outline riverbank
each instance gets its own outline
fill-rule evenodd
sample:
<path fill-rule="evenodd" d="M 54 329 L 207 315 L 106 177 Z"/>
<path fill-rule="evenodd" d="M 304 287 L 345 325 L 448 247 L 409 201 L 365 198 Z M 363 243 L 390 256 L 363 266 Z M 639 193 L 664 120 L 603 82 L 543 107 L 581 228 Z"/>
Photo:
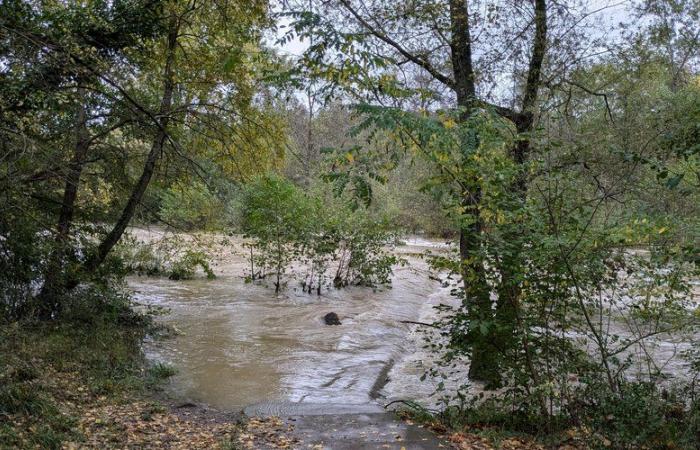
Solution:
<path fill-rule="evenodd" d="M 387 448 L 403 449 L 467 448 L 484 449 L 493 448 L 480 438 L 471 435 L 469 442 L 484 442 L 479 446 L 463 446 L 468 439 L 462 434 L 435 433 L 408 420 L 399 421 L 390 413 L 309 415 L 278 417 L 247 417 L 238 411 L 226 412 L 199 405 L 174 402 L 162 394 L 161 385 L 174 371 L 166 366 L 148 366 L 137 349 L 144 330 L 140 324 L 114 326 L 108 323 L 86 325 L 72 322 L 49 325 L 13 324 L 0 330 L 0 448 L 39 449 L 97 449 L 120 448 L 159 449 L 326 449 Z"/>
<path fill-rule="evenodd" d="M 419 380 L 435 360 L 435 354 L 423 347 L 423 334 L 415 323 L 435 320 L 433 306 L 450 300 L 449 289 L 429 279 L 425 262 L 416 256 L 429 248 L 439 252 L 442 244 L 414 239 L 396 250 L 410 260 L 412 265 L 397 268 L 392 289 L 352 288 L 311 295 L 291 285 L 281 296 L 266 286 L 244 281 L 245 257 L 240 239 L 205 234 L 217 280 L 207 280 L 203 273 L 191 280 L 174 281 L 164 277 L 129 277 L 130 295 L 82 288 L 68 301 L 60 321 L 45 324 L 17 323 L 0 326 L 0 448 L 109 448 L 338 449 L 363 448 L 554 449 L 615 448 L 619 443 L 632 442 L 633 433 L 646 432 L 654 448 L 688 448 L 687 431 L 700 417 L 697 410 L 688 409 L 677 392 L 659 401 L 640 384 L 625 385 L 625 402 L 613 402 L 603 397 L 590 397 L 593 403 L 580 405 L 580 420 L 538 426 L 529 416 L 501 408 L 488 410 L 488 404 L 467 406 L 459 411 L 430 406 L 435 394 L 435 382 L 444 381 L 447 389 L 460 379 Z M 418 399 L 423 406 L 400 414 L 401 421 L 382 407 L 398 399 Z M 342 326 L 325 326 L 322 316 L 330 310 L 338 312 Z M 154 319 L 146 313 L 152 306 L 170 311 Z M 164 329 L 173 330 L 168 340 L 157 339 Z M 131 308 L 130 298 L 139 302 L 138 313 Z M 465 370 L 454 370 L 456 376 L 464 376 Z"/>

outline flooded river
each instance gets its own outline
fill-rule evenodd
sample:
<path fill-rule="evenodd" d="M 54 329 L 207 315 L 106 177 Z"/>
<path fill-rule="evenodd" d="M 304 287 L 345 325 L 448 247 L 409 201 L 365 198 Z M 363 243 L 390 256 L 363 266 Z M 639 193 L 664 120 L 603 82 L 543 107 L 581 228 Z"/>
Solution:
<path fill-rule="evenodd" d="M 168 308 L 169 312 L 160 319 L 175 327 L 179 333 L 176 337 L 147 345 L 147 354 L 151 359 L 172 364 L 178 371 L 169 384 L 170 393 L 184 401 L 201 402 L 220 408 L 233 409 L 264 402 L 371 406 L 386 402 L 386 398 L 399 398 L 410 385 L 412 396 L 430 396 L 431 386 L 418 386 L 423 371 L 418 360 L 423 356 L 421 334 L 414 331 L 417 326 L 400 322 L 430 320 L 435 305 L 452 301 L 448 291 L 427 277 L 425 261 L 409 256 L 410 266 L 396 268 L 391 288 L 358 288 L 327 291 L 320 296 L 303 293 L 291 283 L 284 295 L 277 297 L 269 287 L 244 282 L 242 276 L 245 259 L 235 255 L 219 267 L 220 276 L 213 280 L 199 279 L 175 282 L 164 278 L 131 277 L 129 283 L 139 303 Z M 412 254 L 441 246 L 437 243 L 415 240 L 399 250 Z M 326 326 L 322 316 L 332 311 L 339 315 L 342 326 Z"/>
<path fill-rule="evenodd" d="M 356 287 L 339 290 L 327 290 L 320 296 L 305 293 L 292 281 L 282 296 L 275 296 L 273 288 L 245 282 L 246 261 L 240 239 L 233 239 L 214 254 L 217 278 L 213 280 L 172 281 L 165 278 L 131 277 L 128 282 L 138 303 L 166 308 L 169 312 L 159 319 L 178 330 L 176 337 L 147 343 L 146 352 L 149 359 L 173 365 L 178 371 L 167 386 L 171 395 L 184 402 L 202 403 L 226 410 L 240 409 L 252 405 L 267 413 L 284 413 L 300 407 L 322 412 L 332 404 L 335 412 L 375 410 L 392 400 L 411 399 L 434 405 L 436 380 L 419 381 L 435 357 L 423 349 L 424 337 L 419 326 L 402 321 L 432 322 L 436 318 L 435 306 L 441 303 L 453 304 L 455 300 L 441 284 L 429 278 L 426 262 L 416 256 L 426 251 L 444 251 L 447 247 L 444 243 L 413 239 L 397 249 L 411 264 L 395 268 L 392 286 L 376 290 Z M 689 336 L 661 336 L 643 344 L 631 347 L 626 353 L 652 354 L 659 365 L 671 373 L 682 374 L 687 369 L 679 354 L 691 346 Z M 329 312 L 337 313 L 343 325 L 326 326 L 322 317 Z M 605 318 L 607 327 L 623 336 L 627 334 L 621 324 Z M 449 379 L 446 386 L 459 386 L 467 379 Z M 640 367 L 630 373 L 643 373 L 647 368 Z"/>

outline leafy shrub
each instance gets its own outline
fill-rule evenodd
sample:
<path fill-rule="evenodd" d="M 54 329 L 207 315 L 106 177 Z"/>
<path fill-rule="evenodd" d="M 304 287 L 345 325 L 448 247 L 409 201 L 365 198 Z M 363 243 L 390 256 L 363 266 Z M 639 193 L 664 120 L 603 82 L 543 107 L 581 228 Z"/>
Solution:
<path fill-rule="evenodd" d="M 334 286 L 339 287 L 354 285 L 374 286 L 389 283 L 393 266 L 400 262 L 397 257 L 388 253 L 384 248 L 394 244 L 397 239 L 396 233 L 391 231 L 389 223 L 372 218 L 361 210 L 353 212 L 345 210 L 340 221 L 336 222 L 329 226 L 334 232 L 337 247 L 336 256 L 337 265 L 333 279 Z"/>
<path fill-rule="evenodd" d="M 169 280 L 185 280 L 194 278 L 197 267 L 201 268 L 205 273 L 208 279 L 212 279 L 215 278 L 215 274 L 210 267 L 205 254 L 200 251 L 186 250 L 183 256 L 174 263 L 170 270 Z"/>
<path fill-rule="evenodd" d="M 242 229 L 247 236 L 253 238 L 250 261 L 251 265 L 250 280 L 264 278 L 269 270 L 273 274 L 276 293 L 281 289 L 282 278 L 289 264 L 295 259 L 301 248 L 300 237 L 305 235 L 311 215 L 311 205 L 307 197 L 290 182 L 278 176 L 269 175 L 258 178 L 245 188 L 241 204 Z"/>
<path fill-rule="evenodd" d="M 0 216 L 0 320 L 14 320 L 26 313 L 33 295 L 36 288 L 36 281 L 41 279 L 44 266 L 50 252 L 52 241 L 47 233 L 43 232 L 37 223 L 24 217 L 16 217 L 12 214 L 3 212 Z"/>
<path fill-rule="evenodd" d="M 591 384 L 584 387 L 583 392 L 579 392 L 577 402 L 566 409 L 570 415 L 596 432 L 599 447 L 608 446 L 615 448 L 640 448 L 645 446 L 655 448 L 690 448 L 697 443 L 700 436 L 700 404 L 691 385 L 668 390 L 653 383 L 624 381 L 620 385 L 620 392 L 614 393 L 599 384 Z"/>
<path fill-rule="evenodd" d="M 242 231 L 253 241 L 249 244 L 250 280 L 262 279 L 271 274 L 274 278 L 275 290 L 279 292 L 285 274 L 296 265 L 306 268 L 301 287 L 306 291 L 320 293 L 323 286 L 331 282 L 337 288 L 352 285 L 374 286 L 389 283 L 393 265 L 400 261 L 385 249 L 396 241 L 396 234 L 391 232 L 387 221 L 373 219 L 365 209 L 353 209 L 350 204 L 326 199 L 321 195 L 304 194 L 290 182 L 280 177 L 267 175 L 258 179 L 246 187 L 241 204 Z"/>
<path fill-rule="evenodd" d="M 138 241 L 132 237 L 124 240 L 120 243 L 111 259 L 114 260 L 113 266 L 120 266 L 116 271 L 121 271 L 125 274 L 133 274 L 154 276 L 167 274 L 171 280 L 185 280 L 195 278 L 198 267 L 202 270 L 208 279 L 214 279 L 215 275 L 209 264 L 207 255 L 203 249 L 207 246 L 199 241 L 188 241 L 177 235 L 163 237 L 156 241 L 147 243 Z"/>

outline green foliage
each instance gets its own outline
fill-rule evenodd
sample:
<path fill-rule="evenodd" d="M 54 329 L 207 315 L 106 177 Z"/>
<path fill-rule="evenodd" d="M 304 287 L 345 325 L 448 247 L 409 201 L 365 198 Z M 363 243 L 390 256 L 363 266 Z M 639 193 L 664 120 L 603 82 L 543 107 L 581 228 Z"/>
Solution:
<path fill-rule="evenodd" d="M 221 227 L 223 218 L 221 214 L 223 206 L 203 182 L 193 182 L 188 184 L 179 183 L 172 186 L 162 194 L 160 212 L 161 217 L 165 222 L 182 230 L 198 230 Z"/>
<path fill-rule="evenodd" d="M 283 244 L 292 240 L 294 236 L 302 234 L 311 211 L 311 205 L 307 198 L 290 182 L 273 174 L 259 177 L 247 186 L 241 204 L 242 226 L 245 231 L 267 241 L 278 241 Z"/>
<path fill-rule="evenodd" d="M 596 431 L 599 438 L 591 440 L 595 447 L 632 448 L 646 446 L 653 448 L 693 448 L 700 434 L 700 405 L 698 401 L 698 392 L 688 387 L 669 391 L 652 383 L 624 382 L 620 387 L 620 396 L 612 395 L 605 389 L 599 390 L 595 383 L 585 387 L 585 392 L 577 394 L 578 404 L 570 408 L 567 412 Z"/>
<path fill-rule="evenodd" d="M 178 372 L 173 367 L 163 363 L 157 363 L 148 368 L 149 376 L 155 379 L 166 379 L 171 377 Z"/>
<path fill-rule="evenodd" d="M 170 270 L 169 278 L 172 280 L 185 280 L 194 278 L 196 273 L 196 268 L 199 267 L 203 270 L 207 278 L 211 279 L 215 278 L 215 275 L 211 269 L 204 253 L 198 251 L 186 250 L 183 256 L 174 263 Z"/>
<path fill-rule="evenodd" d="M 81 412 L 75 402 L 85 396 L 105 396 L 113 401 L 155 385 L 156 379 L 142 371 L 143 363 L 141 344 L 145 335 L 156 331 L 150 317 L 134 313 L 127 297 L 119 292 L 94 289 L 81 289 L 68 299 L 67 308 L 60 322 L 49 325 L 35 322 L 19 322 L 5 323 L 0 329 L 0 418 L 0 447 L 9 448 L 32 447 L 58 449 L 67 441 L 80 441 L 81 434 L 77 426 L 77 419 Z M 168 369 L 163 368 L 157 371 L 161 376 L 169 373 Z"/>
<path fill-rule="evenodd" d="M 289 181 L 276 176 L 265 176 L 246 186 L 241 206 L 243 231 L 254 240 L 249 244 L 250 280 L 262 279 L 271 273 L 274 277 L 275 288 L 278 293 L 281 288 L 284 275 L 300 265 L 306 266 L 306 273 L 303 277 L 302 288 L 310 293 L 315 290 L 319 295 L 323 286 L 331 281 L 336 288 L 353 284 L 374 286 L 389 283 L 393 265 L 399 262 L 397 258 L 388 254 L 385 247 L 395 242 L 395 235 L 385 221 L 379 221 L 370 217 L 366 210 L 358 209 L 344 201 L 334 200 L 320 194 L 316 196 L 305 195 Z M 328 275 L 328 271 L 333 271 L 332 280 Z"/>
<path fill-rule="evenodd" d="M 528 409 L 510 402 L 508 396 L 494 396 L 451 404 L 439 412 L 427 410 L 420 405 L 407 402 L 409 408 L 402 410 L 415 420 L 430 423 L 437 421 L 453 430 L 478 434 L 496 443 L 506 437 L 518 436 L 536 440 L 547 448 L 558 448 L 566 445 L 592 449 L 675 448 L 690 449 L 696 447 L 700 423 L 697 392 L 687 388 L 668 390 L 645 382 L 625 382 L 621 387 L 623 393 L 621 397 L 614 396 L 603 386 L 593 383 L 579 386 L 574 392 L 567 393 L 573 401 L 564 409 L 557 411 L 553 416 L 546 419 L 534 408 Z"/>
<path fill-rule="evenodd" d="M 456 424 L 468 417 L 532 433 L 562 429 L 576 424 L 595 428 L 600 441 L 623 447 L 670 441 L 686 446 L 695 435 L 695 402 L 681 406 L 689 420 L 664 426 L 667 408 L 673 406 L 656 390 L 643 388 L 666 378 L 652 356 L 641 351 L 662 335 L 691 336 L 699 331 L 689 281 L 697 276 L 697 266 L 687 263 L 688 248 L 697 240 L 695 205 L 680 211 L 647 196 L 648 190 L 674 204 L 698 193 L 681 187 L 687 180 L 672 183 L 658 173 L 661 159 L 665 168 L 685 160 L 668 151 L 667 140 L 654 140 L 653 153 L 648 148 L 641 166 L 630 166 L 623 151 L 599 156 L 599 147 L 619 147 L 627 135 L 598 133 L 593 140 L 560 138 L 555 134 L 514 137 L 512 125 L 487 110 L 474 110 L 464 120 L 455 112 L 419 113 L 363 104 L 357 108 L 363 119 L 357 128 L 372 140 L 366 149 L 355 149 L 351 158 L 339 151 L 335 167 L 346 175 L 333 177 L 345 191 L 349 180 L 364 176 L 367 182 L 400 155 L 415 155 L 433 164 L 435 176 L 426 185 L 443 186 L 442 206 L 477 242 L 472 253 L 435 257 L 432 264 L 462 303 L 454 308 L 442 306 L 443 318 L 438 324 L 445 335 L 428 343 L 443 356 L 443 367 L 430 370 L 431 376 L 449 378 L 456 368 L 487 354 L 489 387 L 500 387 L 499 395 L 487 401 L 471 397 L 469 386 L 442 392 L 446 412 L 457 406 Z M 588 137 L 592 127 L 602 128 L 598 111 L 580 116 L 577 131 Z M 510 150 L 524 137 L 531 141 L 529 162 L 514 162 Z M 595 407 L 616 409 L 610 415 L 624 419 L 617 423 L 601 421 Z M 585 414 L 575 412 L 578 404 L 593 405 Z M 479 203 L 465 202 L 465 195 L 479 195 Z M 638 415 L 622 412 L 630 407 L 645 411 Z M 393 144 L 394 155 L 377 150 Z M 630 184 L 615 185 L 623 173 Z M 634 431 L 647 422 L 647 434 Z M 642 374 L 634 371 L 639 364 L 648 368 Z M 619 200 L 635 207 L 620 209 Z"/>
<path fill-rule="evenodd" d="M 362 212 L 341 209 L 342 216 L 335 220 L 331 219 L 330 227 L 332 235 L 336 244 L 336 266 L 333 278 L 333 286 L 338 287 L 353 285 L 375 286 L 390 283 L 393 266 L 401 262 L 397 257 L 386 252 L 383 248 L 396 242 L 397 236 L 387 222 L 378 221 Z"/>
<path fill-rule="evenodd" d="M 250 248 L 251 255 L 250 260 L 251 270 L 249 279 L 254 280 L 266 277 L 270 269 L 274 277 L 275 291 L 279 292 L 282 286 L 282 278 L 288 267 L 301 250 L 299 238 L 304 235 L 311 217 L 311 203 L 292 183 L 282 178 L 271 175 L 258 178 L 245 189 L 241 205 L 242 228 L 246 236 L 254 238 Z"/>
<path fill-rule="evenodd" d="M 4 316 L 31 315 L 54 318 L 61 314 L 61 295 L 82 283 L 113 281 L 114 275 L 103 264 L 133 219 L 149 223 L 160 216 L 181 228 L 221 228 L 230 219 L 222 213 L 228 202 L 223 198 L 232 185 L 262 171 L 276 168 L 282 158 L 286 137 L 276 109 L 260 95 L 268 88 L 260 82 L 275 65 L 275 55 L 262 48 L 263 30 L 270 26 L 267 1 L 204 2 L 119 0 L 111 2 L 54 2 L 30 4 L 16 0 L 0 4 L 0 58 L 3 62 L 0 86 L 0 255 L 2 267 L 17 267 L 0 275 L 0 311 Z M 191 181 L 206 176 L 206 184 Z M 181 265 L 192 262 L 189 256 Z"/>
<path fill-rule="evenodd" d="M 0 268 L 0 319 L 10 320 L 15 319 L 24 314 L 30 306 L 32 298 L 32 283 L 41 276 L 44 262 L 48 256 L 51 243 L 49 237 L 44 234 L 36 224 L 21 215 L 9 213 L 0 215 Z"/>
<path fill-rule="evenodd" d="M 177 374 L 177 370 L 173 367 L 165 363 L 157 362 L 147 368 L 144 384 L 150 389 L 157 389 L 167 380 L 176 374 Z"/>
<path fill-rule="evenodd" d="M 170 257 L 170 246 L 166 246 L 163 241 L 158 242 L 157 249 L 155 244 L 147 244 L 139 241 L 131 236 L 126 236 L 117 247 L 112 256 L 113 264 L 120 267 L 120 270 L 125 274 L 131 274 L 155 276 L 167 272 L 167 267 Z"/>
<path fill-rule="evenodd" d="M 215 275 L 209 264 L 209 259 L 207 255 L 209 248 L 206 238 L 190 240 L 176 234 L 164 234 L 161 238 L 150 242 L 142 242 L 132 236 L 125 238 L 115 251 L 111 258 L 111 267 L 115 272 L 123 275 L 132 274 L 153 276 L 166 275 L 173 280 L 186 280 L 195 278 L 197 274 L 197 269 L 201 269 L 208 279 L 214 279 Z"/>

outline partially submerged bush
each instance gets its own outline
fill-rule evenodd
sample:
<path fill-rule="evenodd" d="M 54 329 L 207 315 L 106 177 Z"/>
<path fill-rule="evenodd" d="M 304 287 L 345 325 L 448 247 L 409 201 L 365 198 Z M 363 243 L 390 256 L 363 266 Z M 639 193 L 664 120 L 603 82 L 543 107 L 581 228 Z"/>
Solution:
<path fill-rule="evenodd" d="M 332 284 L 336 287 L 355 285 L 375 286 L 389 283 L 393 265 L 399 262 L 398 258 L 389 254 L 388 250 L 397 240 L 386 221 L 373 219 L 365 209 L 353 209 L 345 203 L 325 201 L 321 195 L 311 196 L 303 193 L 287 180 L 274 176 L 266 176 L 257 179 L 246 187 L 241 204 L 242 227 L 246 236 L 253 239 L 249 246 L 249 280 L 263 279 L 270 275 L 274 277 L 275 288 L 278 293 L 284 282 L 285 275 L 296 265 L 304 268 L 306 272 L 302 276 L 302 289 L 320 294 L 322 287 Z"/>
<path fill-rule="evenodd" d="M 174 263 L 171 268 L 169 278 L 172 280 L 184 280 L 191 279 L 195 277 L 197 267 L 201 268 L 209 279 L 215 278 L 215 275 L 210 267 L 205 254 L 200 251 L 186 250 L 183 256 Z"/>
<path fill-rule="evenodd" d="M 185 280 L 195 278 L 197 269 L 201 269 L 205 276 L 210 279 L 216 278 L 205 251 L 208 247 L 203 241 L 188 241 L 177 235 L 165 235 L 161 238 L 150 242 L 142 242 L 132 237 L 126 239 L 120 244 L 112 258 L 114 265 L 120 267 L 115 271 L 120 271 L 124 274 L 132 274 L 153 276 L 166 275 L 173 280 Z"/>
<path fill-rule="evenodd" d="M 241 204 L 242 227 L 247 236 L 252 237 L 254 241 L 251 247 L 250 266 L 250 280 L 264 278 L 269 273 L 273 274 L 276 293 L 280 290 L 284 273 L 302 250 L 302 240 L 312 220 L 312 205 L 308 198 L 290 182 L 277 176 L 265 176 L 257 179 L 245 188 Z"/>
<path fill-rule="evenodd" d="M 340 220 L 331 226 L 334 230 L 336 246 L 335 258 L 336 266 L 333 281 L 334 287 L 341 287 L 351 285 L 375 286 L 389 283 L 393 266 L 401 262 L 397 257 L 387 252 L 386 248 L 394 245 L 398 238 L 397 234 L 390 229 L 390 225 L 386 222 L 376 220 L 361 212 L 354 212 L 346 211 Z"/>

